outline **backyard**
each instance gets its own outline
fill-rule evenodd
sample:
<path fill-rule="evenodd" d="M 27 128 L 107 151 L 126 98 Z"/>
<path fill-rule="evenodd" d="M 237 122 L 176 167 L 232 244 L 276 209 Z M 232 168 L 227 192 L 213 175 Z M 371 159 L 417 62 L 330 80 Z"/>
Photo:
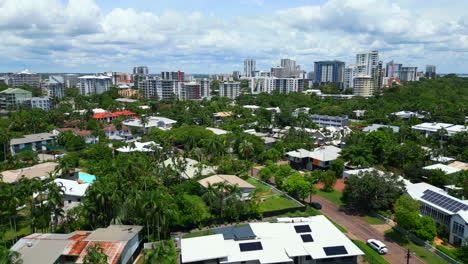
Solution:
<path fill-rule="evenodd" d="M 300 205 L 284 197 L 279 194 L 274 192 L 270 187 L 255 180 L 250 178 L 246 181 L 248 182 L 256 187 L 257 194 L 256 195 L 260 202 L 259 206 L 260 208 L 260 212 L 264 212 L 284 209 L 289 208 L 299 207 Z"/>

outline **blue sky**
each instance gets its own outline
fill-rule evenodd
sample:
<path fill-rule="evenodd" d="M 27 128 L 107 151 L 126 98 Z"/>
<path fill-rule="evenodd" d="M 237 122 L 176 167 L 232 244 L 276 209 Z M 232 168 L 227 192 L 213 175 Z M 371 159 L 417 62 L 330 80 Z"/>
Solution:
<path fill-rule="evenodd" d="M 147 65 L 152 73 L 168 70 L 184 70 L 190 73 L 229 73 L 235 70 L 242 70 L 243 58 L 257 58 L 257 68 L 264 71 L 278 64 L 280 59 L 287 57 L 293 58 L 308 71 L 312 71 L 314 60 L 337 59 L 352 65 L 356 52 L 378 49 L 384 62 L 391 60 L 410 66 L 418 66 L 422 71 L 426 64 L 436 64 L 439 72 L 468 72 L 468 19 L 465 13 L 468 7 L 468 1 L 445 0 L 443 4 L 437 0 L 235 0 L 173 0 L 169 1 L 149 0 L 0 0 L 0 72 L 13 72 L 27 68 L 35 72 L 90 72 L 119 71 L 130 72 L 135 65 Z"/>

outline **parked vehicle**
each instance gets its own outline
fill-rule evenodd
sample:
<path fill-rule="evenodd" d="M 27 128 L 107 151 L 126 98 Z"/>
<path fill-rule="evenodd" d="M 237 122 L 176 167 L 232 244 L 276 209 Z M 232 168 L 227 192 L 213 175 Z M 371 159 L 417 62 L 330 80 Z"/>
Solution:
<path fill-rule="evenodd" d="M 320 203 L 316 202 L 311 202 L 310 205 L 311 206 L 316 209 L 318 210 L 322 209 L 322 205 Z"/>
<path fill-rule="evenodd" d="M 386 254 L 388 251 L 388 249 L 384 243 L 378 240 L 374 239 L 368 239 L 367 242 L 368 245 L 375 250 L 380 254 Z"/>

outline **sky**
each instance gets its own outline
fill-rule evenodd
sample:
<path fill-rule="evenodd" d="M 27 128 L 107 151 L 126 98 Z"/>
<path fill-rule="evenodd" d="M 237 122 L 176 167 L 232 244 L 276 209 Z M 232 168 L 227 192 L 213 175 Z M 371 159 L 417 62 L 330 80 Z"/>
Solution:
<path fill-rule="evenodd" d="M 248 58 L 257 59 L 257 70 L 267 70 L 279 64 L 281 58 L 293 58 L 307 71 L 313 71 L 313 61 L 337 59 L 349 64 L 354 63 L 356 53 L 378 49 L 385 64 L 391 60 L 409 66 L 417 66 L 422 72 L 427 64 L 435 64 L 439 73 L 468 73 L 468 0 L 462 0 L 229 0 L 5 0 L 0 0 L 0 72 L 16 72 L 27 68 L 34 72 L 95 72 L 114 71 L 131 72 L 134 66 L 144 65 L 149 67 L 150 74 L 162 71 L 182 70 L 188 73 L 231 73 L 235 70 L 243 71 L 243 59 Z"/>

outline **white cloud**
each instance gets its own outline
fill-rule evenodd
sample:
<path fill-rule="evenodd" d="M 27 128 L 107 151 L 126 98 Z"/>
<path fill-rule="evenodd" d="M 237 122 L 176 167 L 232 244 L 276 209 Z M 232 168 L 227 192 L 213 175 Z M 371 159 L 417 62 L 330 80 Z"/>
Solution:
<path fill-rule="evenodd" d="M 380 49 L 385 60 L 393 58 L 401 62 L 421 66 L 427 63 L 441 64 L 448 71 L 459 71 L 467 66 L 468 36 L 468 27 L 458 4 L 453 13 L 459 16 L 450 16 L 450 6 L 441 6 L 437 11 L 441 15 L 436 17 L 433 8 L 416 8 L 411 5 L 387 0 L 330 0 L 321 5 L 312 5 L 281 10 L 253 17 L 240 16 L 234 17 L 223 17 L 203 12 L 189 12 L 166 10 L 159 13 L 143 12 L 132 9 L 115 8 L 105 14 L 93 0 L 70 0 L 65 4 L 57 0 L 0 0 L 0 59 L 14 65 L 35 64 L 35 71 L 48 71 L 39 67 L 42 63 L 57 71 L 65 69 L 81 71 L 128 70 L 135 64 L 147 64 L 155 70 L 185 69 L 190 72 L 228 72 L 238 69 L 241 61 L 246 57 L 254 57 L 258 59 L 257 65 L 265 69 L 275 65 L 283 55 L 293 57 L 308 70 L 312 70 L 313 61 L 324 59 L 339 59 L 351 62 L 355 53 L 363 50 Z M 450 65 L 448 54 L 456 57 L 462 64 Z M 254 1 L 250 3 L 263 4 L 263 1 Z M 4 71 L 13 71 L 18 69 L 0 69 Z"/>

